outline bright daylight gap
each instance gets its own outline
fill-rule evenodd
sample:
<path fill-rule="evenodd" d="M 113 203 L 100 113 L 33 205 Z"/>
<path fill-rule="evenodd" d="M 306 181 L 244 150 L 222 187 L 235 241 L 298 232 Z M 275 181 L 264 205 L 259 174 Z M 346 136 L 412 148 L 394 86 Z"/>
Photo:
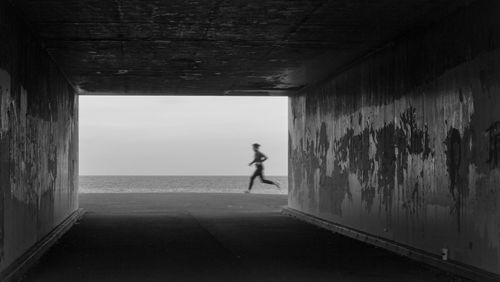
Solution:
<path fill-rule="evenodd" d="M 287 194 L 288 131 L 288 97 L 282 97 L 155 96 L 79 96 L 79 155 L 80 193 L 119 192 L 234 192 L 240 193 L 247 189 L 250 175 L 255 171 L 254 165 L 248 166 L 254 156 L 252 144 L 257 143 L 261 144 L 260 150 L 269 158 L 264 164 L 264 177 L 282 185 L 279 191 L 274 185 L 267 185 L 256 179 L 252 192 L 257 193 Z"/>

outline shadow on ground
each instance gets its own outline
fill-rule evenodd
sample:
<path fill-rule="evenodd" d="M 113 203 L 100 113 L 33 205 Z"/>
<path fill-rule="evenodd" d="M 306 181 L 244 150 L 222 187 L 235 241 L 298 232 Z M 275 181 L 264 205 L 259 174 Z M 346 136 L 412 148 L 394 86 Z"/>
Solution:
<path fill-rule="evenodd" d="M 452 277 L 388 252 L 301 222 L 280 214 L 280 208 L 286 204 L 286 196 L 277 195 L 201 194 L 81 194 L 80 206 L 88 212 L 26 275 L 23 281 L 272 281 L 451 281 Z"/>

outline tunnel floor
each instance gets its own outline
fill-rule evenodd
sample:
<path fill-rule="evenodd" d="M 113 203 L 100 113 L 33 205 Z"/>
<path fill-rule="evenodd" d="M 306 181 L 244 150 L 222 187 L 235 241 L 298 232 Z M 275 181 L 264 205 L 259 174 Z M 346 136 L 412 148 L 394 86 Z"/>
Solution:
<path fill-rule="evenodd" d="M 445 274 L 391 253 L 299 221 L 281 214 L 279 209 L 286 204 L 286 196 L 277 195 L 211 194 L 84 194 L 80 195 L 80 206 L 87 211 L 83 218 L 62 237 L 26 274 L 22 281 L 249 281 L 449 281 L 453 279 Z"/>

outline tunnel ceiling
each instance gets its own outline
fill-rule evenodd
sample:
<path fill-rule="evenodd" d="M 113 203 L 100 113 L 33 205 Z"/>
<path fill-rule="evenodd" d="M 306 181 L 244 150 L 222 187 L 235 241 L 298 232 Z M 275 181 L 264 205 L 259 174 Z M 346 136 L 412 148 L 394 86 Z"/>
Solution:
<path fill-rule="evenodd" d="M 250 1 L 124 0 L 12 0 L 20 15 L 38 36 L 44 46 L 75 86 L 81 89 L 81 94 L 107 94 L 114 93 L 147 94 L 276 95 L 288 95 L 301 88 L 322 78 L 327 74 L 338 71 L 357 58 L 378 48 L 411 30 L 425 27 L 469 1 L 445 0 L 358 0 L 298 1 L 294 0 Z"/>

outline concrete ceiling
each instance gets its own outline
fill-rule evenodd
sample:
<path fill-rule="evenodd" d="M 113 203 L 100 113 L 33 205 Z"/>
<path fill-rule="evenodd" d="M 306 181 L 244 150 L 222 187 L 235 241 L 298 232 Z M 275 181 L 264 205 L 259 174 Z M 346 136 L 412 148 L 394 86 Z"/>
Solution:
<path fill-rule="evenodd" d="M 75 86 L 81 89 L 81 94 L 109 94 L 230 95 L 287 95 L 340 69 L 357 58 L 412 30 L 427 26 L 469 1 L 445 0 L 312 0 L 308 1 L 288 0 L 251 1 L 235 0 L 54 0 L 11 0 L 19 13 L 39 37 L 45 47 Z"/>

